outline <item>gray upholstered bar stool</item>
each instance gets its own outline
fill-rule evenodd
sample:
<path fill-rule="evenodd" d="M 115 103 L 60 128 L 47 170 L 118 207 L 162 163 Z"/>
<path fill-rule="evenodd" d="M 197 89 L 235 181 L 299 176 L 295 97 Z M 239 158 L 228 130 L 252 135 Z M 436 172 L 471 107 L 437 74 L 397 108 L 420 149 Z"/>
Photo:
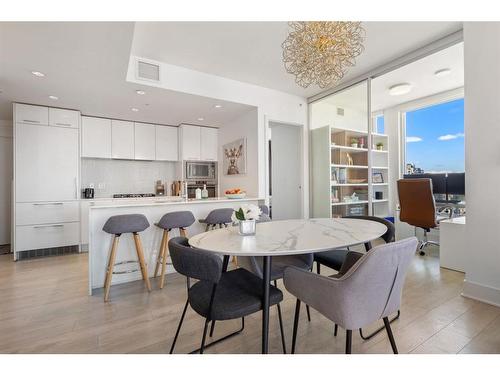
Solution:
<path fill-rule="evenodd" d="M 162 239 L 156 263 L 154 275 L 156 279 L 161 264 L 161 273 L 159 285 L 160 289 L 162 289 L 164 285 L 168 253 L 168 247 L 169 235 L 172 229 L 178 229 L 181 236 L 187 238 L 186 228 L 192 225 L 196 221 L 191 211 L 178 211 L 165 214 L 156 225 L 159 228 L 163 229 Z"/>
<path fill-rule="evenodd" d="M 113 235 L 113 240 L 108 262 L 104 286 L 105 289 L 104 298 L 105 303 L 109 300 L 109 293 L 113 274 L 120 274 L 132 271 L 127 271 L 113 272 L 114 266 L 130 263 L 137 263 L 137 261 L 124 261 L 115 264 L 116 253 L 118 246 L 120 235 L 128 233 L 132 233 L 134 240 L 142 277 L 148 290 L 151 291 L 151 287 L 148 276 L 147 271 L 142 244 L 138 233 L 143 231 L 149 227 L 149 223 L 146 217 L 141 214 L 126 214 L 113 216 L 108 219 L 103 227 L 103 231 Z"/>
<path fill-rule="evenodd" d="M 234 210 L 231 208 L 222 208 L 218 209 L 215 209 L 210 212 L 205 219 L 200 219 L 199 222 L 206 225 L 206 231 L 213 229 L 226 227 L 233 222 L 232 221 L 231 217 Z"/>

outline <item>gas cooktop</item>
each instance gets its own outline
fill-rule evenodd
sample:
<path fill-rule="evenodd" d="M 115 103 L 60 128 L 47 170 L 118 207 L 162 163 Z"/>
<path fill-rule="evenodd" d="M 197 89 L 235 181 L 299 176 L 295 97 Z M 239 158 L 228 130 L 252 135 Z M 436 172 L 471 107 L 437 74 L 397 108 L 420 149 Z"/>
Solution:
<path fill-rule="evenodd" d="M 137 193 L 135 194 L 115 194 L 114 193 L 113 198 L 138 198 L 151 197 L 155 197 L 155 194 L 151 193 Z"/>

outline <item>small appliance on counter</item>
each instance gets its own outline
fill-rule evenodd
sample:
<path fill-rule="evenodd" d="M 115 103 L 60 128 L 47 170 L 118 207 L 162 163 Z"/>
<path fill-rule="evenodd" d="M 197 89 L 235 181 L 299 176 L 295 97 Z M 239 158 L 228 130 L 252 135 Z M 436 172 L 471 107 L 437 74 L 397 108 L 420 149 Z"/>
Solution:
<path fill-rule="evenodd" d="M 93 199 L 94 197 L 94 188 L 84 188 L 82 191 L 82 198 L 87 199 Z"/>

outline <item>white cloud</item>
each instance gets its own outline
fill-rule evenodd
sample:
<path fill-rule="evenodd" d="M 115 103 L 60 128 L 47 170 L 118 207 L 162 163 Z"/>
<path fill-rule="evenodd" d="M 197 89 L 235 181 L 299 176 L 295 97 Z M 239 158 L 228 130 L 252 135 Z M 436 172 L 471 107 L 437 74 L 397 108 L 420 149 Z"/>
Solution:
<path fill-rule="evenodd" d="M 458 138 L 462 138 L 464 137 L 464 133 L 459 133 L 455 134 L 449 134 L 438 137 L 438 140 L 443 141 L 453 140 Z"/>
<path fill-rule="evenodd" d="M 410 137 L 406 137 L 406 142 L 409 143 L 419 142 L 423 141 L 423 139 L 419 137 L 413 136 L 408 136 Z"/>

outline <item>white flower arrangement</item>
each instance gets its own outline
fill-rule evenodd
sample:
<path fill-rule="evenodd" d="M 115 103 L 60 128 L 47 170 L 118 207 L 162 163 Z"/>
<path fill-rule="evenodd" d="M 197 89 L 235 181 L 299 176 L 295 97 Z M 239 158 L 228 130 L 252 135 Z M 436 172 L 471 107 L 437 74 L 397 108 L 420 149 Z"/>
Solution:
<path fill-rule="evenodd" d="M 250 220 L 255 220 L 255 221 L 259 219 L 262 213 L 261 209 L 257 206 L 252 204 L 242 204 L 239 209 L 233 211 L 231 218 L 233 222 L 233 223 L 237 223 L 241 221 Z"/>

